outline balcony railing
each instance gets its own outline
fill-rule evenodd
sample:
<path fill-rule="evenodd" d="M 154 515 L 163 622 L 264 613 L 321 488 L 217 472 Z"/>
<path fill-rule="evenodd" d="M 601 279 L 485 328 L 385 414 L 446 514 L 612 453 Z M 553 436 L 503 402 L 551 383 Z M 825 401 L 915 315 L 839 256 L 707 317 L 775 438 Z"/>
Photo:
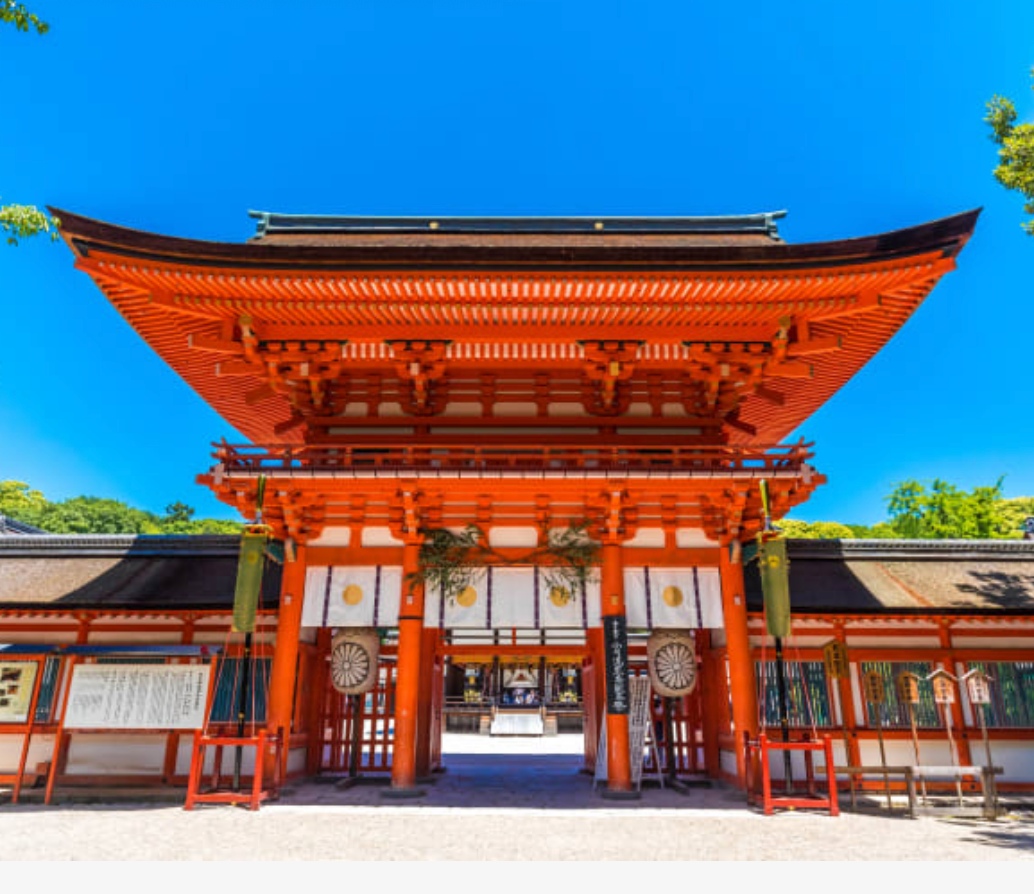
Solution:
<path fill-rule="evenodd" d="M 404 446 L 366 441 L 359 444 L 279 446 L 216 444 L 215 457 L 225 473 L 263 474 L 322 473 L 366 474 L 391 476 L 408 473 L 431 474 L 540 474 L 577 477 L 594 474 L 707 474 L 801 472 L 812 455 L 810 443 L 756 447 L 728 446 L 664 446 L 627 443 L 586 446 L 475 445 L 447 442 L 424 443 Z"/>

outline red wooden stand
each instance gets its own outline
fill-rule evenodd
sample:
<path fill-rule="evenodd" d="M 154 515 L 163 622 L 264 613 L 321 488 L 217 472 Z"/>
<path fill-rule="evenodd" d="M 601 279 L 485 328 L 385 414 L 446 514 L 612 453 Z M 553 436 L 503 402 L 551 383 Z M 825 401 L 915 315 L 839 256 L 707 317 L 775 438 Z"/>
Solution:
<path fill-rule="evenodd" d="M 745 736 L 748 802 L 756 805 L 758 798 L 758 777 L 760 769 L 760 795 L 764 813 L 770 816 L 776 807 L 795 808 L 828 809 L 831 816 L 839 816 L 836 781 L 831 739 L 824 735 L 822 742 L 801 741 L 795 742 L 770 742 L 765 733 L 761 733 L 755 743 Z M 803 753 L 806 773 L 803 784 L 805 791 L 797 797 L 791 793 L 773 794 L 769 755 L 773 751 L 798 751 Z M 817 751 L 823 752 L 825 759 L 824 769 L 827 794 L 824 798 L 817 792 L 813 754 Z"/>
<path fill-rule="evenodd" d="M 250 810 L 257 810 L 263 801 L 275 796 L 280 780 L 275 777 L 269 789 L 263 789 L 263 765 L 266 743 L 269 738 L 265 730 L 261 730 L 254 736 L 208 736 L 199 730 L 195 732 L 189 781 L 185 805 L 185 809 L 190 810 L 198 803 L 247 803 Z M 250 790 L 234 790 L 224 784 L 222 768 L 223 750 L 228 747 L 233 748 L 242 747 L 255 749 L 254 768 Z M 202 791 L 204 761 L 207 748 L 214 748 L 213 768 L 207 784 Z M 276 752 L 275 767 L 280 767 L 281 737 L 272 737 Z"/>

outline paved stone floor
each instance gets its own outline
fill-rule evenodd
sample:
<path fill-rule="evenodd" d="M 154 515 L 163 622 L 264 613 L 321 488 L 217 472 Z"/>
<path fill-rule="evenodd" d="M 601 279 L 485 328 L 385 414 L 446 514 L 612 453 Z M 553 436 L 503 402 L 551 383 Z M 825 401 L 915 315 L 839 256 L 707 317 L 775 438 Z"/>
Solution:
<path fill-rule="evenodd" d="M 682 794 L 646 779 L 638 801 L 614 801 L 602 797 L 591 776 L 581 772 L 580 738 L 563 736 L 555 740 L 504 743 L 471 737 L 447 737 L 443 751 L 446 770 L 421 784 L 422 796 L 402 799 L 387 797 L 388 786 L 370 779 L 346 787 L 328 781 L 294 784 L 256 811 L 228 805 L 203 804 L 188 812 L 178 803 L 142 799 L 39 802 L 0 805 L 0 860 L 233 862 L 412 861 L 443 864 L 455 861 L 569 862 L 692 861 L 703 865 L 731 861 L 784 867 L 801 862 L 862 862 L 912 861 L 1000 864 L 1034 859 L 1034 812 L 1024 803 L 1011 804 L 997 821 L 947 816 L 915 818 L 882 810 L 843 813 L 838 817 L 811 810 L 782 811 L 768 817 L 746 804 L 742 793 L 724 786 L 694 787 Z"/>

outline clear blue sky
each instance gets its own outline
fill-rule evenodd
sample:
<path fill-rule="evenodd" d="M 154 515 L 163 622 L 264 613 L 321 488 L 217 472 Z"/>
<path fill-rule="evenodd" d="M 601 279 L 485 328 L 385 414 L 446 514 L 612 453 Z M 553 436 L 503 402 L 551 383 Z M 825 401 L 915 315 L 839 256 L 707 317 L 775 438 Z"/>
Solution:
<path fill-rule="evenodd" d="M 1022 200 L 992 180 L 996 152 L 981 118 L 995 92 L 1012 96 L 1024 120 L 1034 119 L 1029 70 L 1034 61 L 1034 4 L 1027 0 L 889 0 L 849 5 L 820 0 L 727 3 L 486 0 L 157 3 L 30 0 L 53 29 L 44 37 L 0 30 L 5 89 L 0 104 L 0 200 L 51 205 L 138 229 L 201 239 L 244 241 L 255 231 L 248 209 L 296 213 L 550 215 L 694 215 L 789 210 L 779 229 L 788 242 L 808 242 L 880 233 L 982 206 L 978 227 L 958 264 L 887 347 L 795 434 L 816 442 L 816 465 L 830 480 L 795 517 L 870 523 L 884 518 L 884 497 L 901 479 L 942 477 L 966 489 L 1005 477 L 1006 496 L 1034 495 L 1034 404 L 1030 370 L 1034 240 L 1021 232 Z M 235 517 L 193 480 L 210 466 L 211 441 L 241 438 L 174 375 L 126 325 L 60 244 L 39 240 L 0 250 L 0 479 L 24 480 L 54 500 L 82 494 L 110 497 L 157 512 L 178 499 L 205 516 Z"/>

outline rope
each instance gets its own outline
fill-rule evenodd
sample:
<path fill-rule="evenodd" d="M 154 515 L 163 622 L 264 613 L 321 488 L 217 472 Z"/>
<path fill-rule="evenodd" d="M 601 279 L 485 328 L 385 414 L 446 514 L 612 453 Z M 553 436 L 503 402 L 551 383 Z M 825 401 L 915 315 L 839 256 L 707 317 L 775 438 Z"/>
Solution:
<path fill-rule="evenodd" d="M 767 712 L 765 708 L 767 701 L 768 690 L 767 675 L 768 666 L 767 653 L 767 638 L 763 636 L 762 640 L 761 663 L 761 681 L 760 692 L 761 696 L 757 701 L 757 713 L 756 724 L 762 733 L 767 732 Z"/>

